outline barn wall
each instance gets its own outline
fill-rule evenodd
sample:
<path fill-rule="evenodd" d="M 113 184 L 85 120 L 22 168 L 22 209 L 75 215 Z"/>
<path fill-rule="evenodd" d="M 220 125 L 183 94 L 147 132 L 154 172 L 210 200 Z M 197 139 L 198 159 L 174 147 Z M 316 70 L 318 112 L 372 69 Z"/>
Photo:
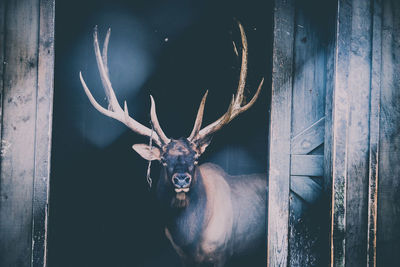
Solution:
<path fill-rule="evenodd" d="M 399 101 L 399 77 L 398 70 L 400 11 L 399 2 L 386 0 L 364 1 L 354 0 L 352 1 L 338 1 L 337 10 L 336 44 L 334 51 L 332 86 L 332 131 L 331 142 L 332 166 L 330 174 L 332 178 L 331 264 L 335 266 L 394 266 L 400 259 L 398 252 L 400 248 L 399 227 L 400 217 L 398 199 L 400 170 L 395 162 L 399 162 L 399 129 L 400 122 L 398 105 Z"/>
<path fill-rule="evenodd" d="M 1 160 L 0 193 L 0 266 L 45 266 L 47 216 L 51 131 L 53 79 L 54 31 L 54 0 L 45 0 L 29 1 L 0 1 L 0 26 L 1 92 Z"/>
<path fill-rule="evenodd" d="M 375 1 L 381 15 L 378 19 L 380 24 L 376 33 L 381 43 L 377 48 L 382 50 L 373 53 L 381 53 L 381 66 L 378 58 L 375 66 L 376 72 L 380 74 L 380 80 L 377 77 L 377 83 L 380 81 L 380 96 L 378 99 L 380 108 L 379 113 L 379 142 L 377 146 L 376 158 L 375 161 L 377 164 L 375 171 L 377 188 L 377 207 L 375 207 L 376 225 L 376 261 L 378 267 L 397 265 L 400 261 L 400 163 L 400 62 L 400 2 L 396 0 Z M 377 133 L 377 129 L 373 130 Z"/>
<path fill-rule="evenodd" d="M 322 265 L 341 266 L 394 266 L 400 259 L 398 252 L 400 248 L 399 161 L 400 119 L 399 104 L 400 2 L 393 0 L 371 0 L 331 1 L 318 5 L 318 1 L 277 1 L 275 3 L 270 149 L 270 171 L 268 259 L 269 266 L 318 266 Z M 318 201 L 325 210 L 305 210 L 312 205 L 305 200 L 311 190 L 309 181 L 318 182 L 317 169 L 321 167 L 320 158 L 323 154 L 323 178 L 319 192 L 324 192 Z M 298 144 L 309 144 L 318 139 L 323 134 L 323 146 L 304 153 Z M 310 230 L 312 225 L 322 227 L 316 240 Z M 295 215 L 300 210 L 300 214 L 307 214 L 308 222 L 296 224 L 305 217 Z M 314 240 L 321 249 L 315 254 L 311 248 Z M 312 220 L 313 216 L 326 217 L 322 221 Z M 324 124 L 324 131 L 316 130 L 319 124 Z M 306 136 L 308 142 L 297 142 Z M 324 7 L 332 12 L 324 13 Z"/>
<path fill-rule="evenodd" d="M 326 237 L 329 229 L 325 227 L 329 220 L 328 205 L 322 194 L 326 183 L 324 177 L 324 149 L 325 143 L 327 74 L 329 65 L 330 45 L 333 40 L 334 18 L 335 10 L 331 9 L 333 1 L 326 2 L 322 5 L 319 1 L 307 0 L 300 1 L 275 1 L 275 8 L 271 116 L 270 137 L 270 159 L 269 182 L 268 254 L 269 266 L 321 266 L 327 263 L 327 254 L 329 243 Z M 313 12 L 317 7 L 321 12 L 317 15 Z"/>

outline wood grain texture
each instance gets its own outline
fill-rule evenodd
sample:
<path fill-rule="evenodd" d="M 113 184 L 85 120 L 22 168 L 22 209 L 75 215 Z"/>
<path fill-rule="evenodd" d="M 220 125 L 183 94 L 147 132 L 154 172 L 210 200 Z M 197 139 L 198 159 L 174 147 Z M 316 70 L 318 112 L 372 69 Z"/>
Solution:
<path fill-rule="evenodd" d="M 376 267 L 376 244 L 377 222 L 378 173 L 379 145 L 379 127 L 380 105 L 381 77 L 381 73 L 382 55 L 381 50 L 382 17 L 381 0 L 373 0 L 373 7 L 372 42 L 371 86 L 370 115 L 369 167 L 369 182 L 368 205 L 368 233 L 367 237 L 368 241 L 367 246 L 367 267 Z"/>
<path fill-rule="evenodd" d="M 323 155 L 292 155 L 291 158 L 291 175 L 300 176 L 322 176 L 324 172 L 323 167 L 324 159 Z"/>
<path fill-rule="evenodd" d="M 346 228 L 346 266 L 351 267 L 366 266 L 367 243 L 368 201 L 369 145 L 370 86 L 371 72 L 371 32 L 372 30 L 371 5 L 370 1 L 360 0 L 354 0 L 352 3 L 352 15 L 351 44 L 348 48 L 350 54 L 349 63 L 349 70 L 347 82 L 348 95 L 349 107 L 347 117 L 347 165 Z"/>
<path fill-rule="evenodd" d="M 321 216 L 314 216 L 318 209 L 322 209 L 322 204 L 316 200 L 323 194 L 321 185 L 324 173 L 324 159 L 323 152 L 325 129 L 326 73 L 327 69 L 326 62 L 326 45 L 329 41 L 329 29 L 334 25 L 328 20 L 329 14 L 329 2 L 323 5 L 318 1 L 310 0 L 296 1 L 295 22 L 295 33 L 293 71 L 293 88 L 291 134 L 291 185 L 292 195 L 290 199 L 290 215 L 289 226 L 290 230 L 289 243 L 289 266 L 319 266 L 323 265 L 321 254 L 322 246 L 328 247 L 327 241 L 323 245 L 322 240 L 328 233 L 323 233 L 322 223 L 326 223 Z M 320 14 L 315 15 L 315 9 L 320 10 Z M 325 213 L 326 219 L 329 213 Z"/>
<path fill-rule="evenodd" d="M 39 1 L 20 0 L 22 1 L 6 1 L 5 60 L 6 64 L 3 71 L 4 86 L 3 105 L 1 164 L 0 197 L 0 266 L 27 266 L 31 265 L 32 233 L 32 210 L 34 166 L 35 123 L 36 113 L 38 37 L 39 21 Z"/>
<path fill-rule="evenodd" d="M 292 175 L 291 178 L 291 190 L 304 200 L 307 203 L 314 203 L 321 197 L 321 193 L 322 189 L 320 185 L 309 177 L 305 176 L 296 176 Z"/>
<path fill-rule="evenodd" d="M 371 52 L 371 6 L 369 1 L 354 0 L 352 1 L 338 1 L 338 16 L 334 96 L 333 103 L 333 197 L 333 230 L 332 234 L 333 242 L 333 266 L 366 266 L 367 242 L 368 190 L 369 154 L 369 124 Z"/>
<path fill-rule="evenodd" d="M 382 62 L 381 90 L 380 103 L 380 124 L 379 133 L 380 139 L 378 159 L 379 157 L 379 165 L 378 169 L 379 179 L 378 185 L 377 252 L 376 258 L 378 267 L 399 265 L 400 257 L 400 191 L 400 116 L 400 50 L 400 2 L 396 0 L 384 0 L 382 10 Z"/>
<path fill-rule="evenodd" d="M 291 143 L 291 153 L 297 155 L 307 154 L 316 148 L 324 143 L 325 129 L 324 130 L 325 124 L 325 117 L 322 117 L 316 122 L 292 138 Z"/>
<path fill-rule="evenodd" d="M 288 232 L 289 210 L 290 166 L 290 154 L 292 91 L 292 73 L 294 30 L 294 1 L 290 0 L 284 1 L 276 0 L 274 12 L 274 30 L 273 53 L 272 78 L 271 123 L 270 124 L 269 179 L 268 224 L 268 240 L 267 244 L 268 262 L 268 266 L 287 266 L 288 254 Z"/>
<path fill-rule="evenodd" d="M 4 62 L 5 43 L 5 25 L 6 17 L 5 19 L 6 11 L 6 6 L 5 1 L 0 1 L 0 127 L 1 125 L 2 115 L 3 95 L 3 80 L 5 61 Z M 0 128 L 0 135 L 1 137 L 2 128 L 1 126 Z M 0 147 L 1 149 L 1 145 L 0 143 Z"/>
<path fill-rule="evenodd" d="M 345 267 L 345 243 L 346 223 L 345 219 L 346 209 L 346 194 L 347 168 L 346 164 L 347 152 L 346 148 L 347 142 L 347 117 L 348 109 L 347 86 L 347 74 L 349 70 L 348 62 L 349 60 L 349 52 L 347 48 L 350 46 L 351 24 L 351 4 L 339 0 L 337 8 L 336 36 L 334 68 L 334 86 L 332 94 L 332 159 L 332 205 L 331 209 L 332 213 L 331 244 L 331 266 Z"/>
<path fill-rule="evenodd" d="M 47 241 L 47 226 L 49 198 L 50 159 L 52 130 L 53 99 L 54 55 L 54 36 L 55 0 L 40 0 L 40 29 L 38 53 L 38 80 L 37 105 L 35 147 L 35 162 L 34 185 L 33 210 L 33 220 L 32 225 L 33 229 L 32 240 L 32 266 L 38 267 L 42 267 L 46 266 Z"/>

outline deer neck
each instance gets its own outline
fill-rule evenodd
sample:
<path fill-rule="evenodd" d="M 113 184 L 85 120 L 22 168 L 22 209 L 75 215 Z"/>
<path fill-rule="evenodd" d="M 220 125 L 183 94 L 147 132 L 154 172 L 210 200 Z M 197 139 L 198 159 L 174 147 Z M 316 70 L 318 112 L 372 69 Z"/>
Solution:
<path fill-rule="evenodd" d="M 180 247 L 188 249 L 195 248 L 196 244 L 200 241 L 206 214 L 207 201 L 203 179 L 199 170 L 196 167 L 195 174 L 195 182 L 192 186 L 189 194 L 187 195 L 188 199 L 188 203 L 186 207 L 182 208 L 170 208 L 167 217 L 167 223 L 166 227 L 174 241 Z"/>

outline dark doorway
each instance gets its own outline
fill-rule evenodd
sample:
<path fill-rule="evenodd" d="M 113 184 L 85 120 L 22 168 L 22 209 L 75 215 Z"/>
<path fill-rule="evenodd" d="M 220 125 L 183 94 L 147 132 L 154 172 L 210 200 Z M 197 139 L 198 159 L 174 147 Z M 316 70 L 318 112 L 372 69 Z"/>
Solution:
<path fill-rule="evenodd" d="M 153 191 L 149 189 L 145 178 L 147 163 L 130 148 L 134 143 L 145 143 L 149 141 L 133 133 L 120 123 L 100 114 L 92 107 L 82 89 L 78 74 L 81 69 L 96 99 L 106 107 L 105 97 L 99 77 L 92 45 L 93 26 L 98 25 L 100 38 L 104 38 L 108 27 L 112 28 L 109 50 L 109 64 L 111 80 L 119 101 L 127 100 L 131 117 L 148 126 L 150 102 L 149 93 L 155 97 L 160 122 L 167 135 L 176 138 L 190 134 L 202 95 L 208 88 L 209 94 L 205 110 L 204 125 L 212 122 L 225 112 L 236 88 L 240 69 L 240 60 L 233 51 L 232 41 L 241 43 L 236 20 L 241 21 L 246 31 L 249 47 L 249 58 L 246 94 L 253 95 L 262 76 L 267 79 L 256 105 L 233 121 L 216 135 L 201 160 L 217 163 L 230 174 L 267 172 L 267 146 L 270 60 L 271 50 L 272 6 L 269 0 L 235 1 L 139 0 L 135 1 L 119 0 L 61 1 L 56 2 L 56 52 L 54 116 L 50 210 L 49 245 L 48 263 L 50 267 L 87 266 L 179 266 L 179 260 L 165 237 Z M 155 181 L 158 176 L 158 165 L 153 163 L 152 177 Z"/>

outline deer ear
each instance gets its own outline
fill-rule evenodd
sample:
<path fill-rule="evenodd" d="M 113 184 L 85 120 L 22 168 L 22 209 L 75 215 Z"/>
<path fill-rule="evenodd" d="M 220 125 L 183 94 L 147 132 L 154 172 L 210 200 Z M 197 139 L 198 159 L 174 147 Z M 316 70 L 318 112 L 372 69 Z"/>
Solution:
<path fill-rule="evenodd" d="M 141 157 L 147 160 L 159 160 L 160 162 L 161 157 L 161 153 L 159 148 L 157 147 L 151 147 L 145 144 L 136 144 L 131 147 L 141 156 Z"/>

